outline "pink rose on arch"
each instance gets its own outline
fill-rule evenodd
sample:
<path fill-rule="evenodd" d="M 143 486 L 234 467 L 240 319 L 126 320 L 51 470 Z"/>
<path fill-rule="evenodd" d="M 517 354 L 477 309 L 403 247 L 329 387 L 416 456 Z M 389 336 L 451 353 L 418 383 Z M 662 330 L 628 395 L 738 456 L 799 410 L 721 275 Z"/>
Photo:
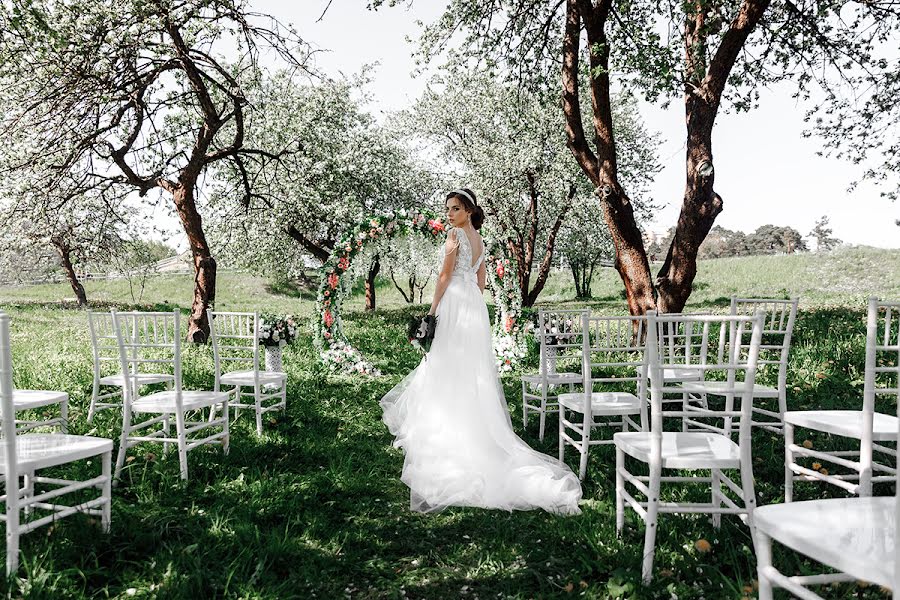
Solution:
<path fill-rule="evenodd" d="M 337 274 L 333 273 L 328 276 L 327 282 L 328 281 L 329 288 L 333 289 L 337 288 L 339 281 Z"/>
<path fill-rule="evenodd" d="M 514 323 L 515 325 L 515 320 L 512 316 L 508 316 L 505 323 L 505 329 L 507 333 L 510 332 L 513 327 Z"/>
<path fill-rule="evenodd" d="M 338 268 L 342 271 L 346 271 L 349 267 L 349 259 L 345 256 L 340 259 L 338 263 Z"/>
<path fill-rule="evenodd" d="M 330 310 L 326 310 L 324 313 L 323 317 L 326 327 L 330 328 L 332 325 L 334 321 L 334 319 Z"/>
<path fill-rule="evenodd" d="M 331 339 L 332 336 L 331 333 L 326 331 L 325 333 L 324 331 L 323 337 L 326 339 Z"/>
<path fill-rule="evenodd" d="M 498 278 L 502 279 L 503 278 L 505 274 L 505 270 L 503 265 L 498 265 L 496 269 L 496 271 Z"/>

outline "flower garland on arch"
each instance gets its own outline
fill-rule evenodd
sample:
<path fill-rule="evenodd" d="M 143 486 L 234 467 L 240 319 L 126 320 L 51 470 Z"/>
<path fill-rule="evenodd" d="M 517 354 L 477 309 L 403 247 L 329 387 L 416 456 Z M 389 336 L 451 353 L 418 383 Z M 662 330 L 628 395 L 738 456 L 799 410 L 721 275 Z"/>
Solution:
<path fill-rule="evenodd" d="M 428 210 L 408 211 L 402 210 L 383 212 L 358 222 L 343 235 L 329 258 L 322 267 L 323 276 L 317 295 L 314 343 L 319 353 L 320 359 L 332 372 L 380 375 L 377 368 L 363 357 L 361 353 L 349 343 L 343 331 L 341 315 L 342 303 L 349 290 L 342 277 L 350 268 L 353 260 L 367 244 L 387 237 L 417 234 L 443 243 L 442 235 L 446 227 L 438 215 Z"/>
<path fill-rule="evenodd" d="M 499 372 L 509 372 L 521 363 L 527 355 L 526 333 L 532 323 L 523 317 L 520 290 L 515 277 L 517 266 L 516 259 L 507 253 L 503 242 L 493 243 L 488 244 L 486 258 L 488 278 L 497 312 L 493 329 L 493 343 L 497 359 Z"/>

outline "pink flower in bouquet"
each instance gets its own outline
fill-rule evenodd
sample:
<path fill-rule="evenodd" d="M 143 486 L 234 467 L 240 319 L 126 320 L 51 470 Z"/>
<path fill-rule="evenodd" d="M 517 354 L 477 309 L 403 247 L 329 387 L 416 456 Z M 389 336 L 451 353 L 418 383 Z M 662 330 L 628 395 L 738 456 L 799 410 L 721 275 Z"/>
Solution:
<path fill-rule="evenodd" d="M 326 327 L 330 328 L 334 322 L 334 318 L 331 313 L 330 310 L 326 309 L 323 316 Z"/>
<path fill-rule="evenodd" d="M 339 281 L 339 279 L 336 273 L 333 273 L 328 276 L 327 282 L 328 281 L 329 288 L 333 289 L 337 288 Z"/>
<path fill-rule="evenodd" d="M 440 232 L 444 231 L 444 224 L 440 220 L 436 219 L 432 219 L 428 221 L 429 228 L 430 226 L 434 233 Z"/>

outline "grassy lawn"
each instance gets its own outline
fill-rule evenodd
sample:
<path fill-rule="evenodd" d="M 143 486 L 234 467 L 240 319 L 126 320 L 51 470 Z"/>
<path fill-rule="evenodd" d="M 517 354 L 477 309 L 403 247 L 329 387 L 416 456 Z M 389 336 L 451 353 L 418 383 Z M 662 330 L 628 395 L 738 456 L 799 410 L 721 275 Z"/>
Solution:
<path fill-rule="evenodd" d="M 113 496 L 112 531 L 107 537 L 87 518 L 76 516 L 22 537 L 23 563 L 18 577 L 1 584 L 9 597 L 174 598 L 646 598 L 711 599 L 754 597 L 755 561 L 747 529 L 729 516 L 717 532 L 705 517 L 661 515 L 654 584 L 644 589 L 639 583 L 644 526 L 632 512 L 627 513 L 627 531 L 617 540 L 614 528 L 613 449 L 601 446 L 591 451 L 582 516 L 562 519 L 539 511 L 511 513 L 459 508 L 426 517 L 408 512 L 408 489 L 398 480 L 403 459 L 380 420 L 378 399 L 418 363 L 419 358 L 403 337 L 407 318 L 425 307 L 406 305 L 388 282 L 379 288 L 379 311 L 363 314 L 361 294 L 352 297 L 344 324 L 352 342 L 385 373 L 377 378 L 329 377 L 317 366 L 308 334 L 286 351 L 284 362 L 289 375 L 288 412 L 270 419 L 261 438 L 256 437 L 251 413 L 243 413 L 232 429 L 231 455 L 224 458 L 216 447 L 190 452 L 191 480 L 181 483 L 175 453 L 163 457 L 159 446 L 145 444 L 129 451 L 131 459 Z M 793 408 L 856 407 L 861 401 L 866 297 L 900 298 L 900 251 L 852 249 L 825 256 L 807 255 L 719 260 L 702 262 L 689 309 L 720 309 L 731 296 L 802 296 L 790 360 L 789 401 Z M 90 340 L 83 312 L 60 304 L 72 291 L 63 284 L 0 290 L 0 306 L 12 315 L 16 386 L 66 390 L 71 394 L 70 432 L 116 437 L 121 425 L 115 411 L 102 411 L 90 427 L 86 421 L 91 382 Z M 257 309 L 311 317 L 311 297 L 245 274 L 225 273 L 219 276 L 217 306 L 224 310 Z M 780 437 L 755 431 L 754 464 L 759 503 L 779 502 L 783 493 L 783 445 Z M 146 306 L 189 308 L 192 277 L 152 278 L 142 298 Z M 555 456 L 556 433 L 538 443 L 536 420 L 523 432 L 518 374 L 503 378 L 516 432 L 532 446 Z M 211 350 L 193 346 L 185 352 L 186 388 L 212 388 Z M 624 311 L 617 274 L 607 268 L 595 278 L 593 308 L 611 313 Z M 88 298 L 102 307 L 135 305 L 126 283 L 86 282 Z M 543 306 L 575 305 L 569 274 L 555 273 L 541 297 Z M 878 588 L 844 584 L 822 590 L 827 598 L 889 598 Z M 776 551 L 776 565 L 800 574 L 818 568 L 792 553 Z M 797 484 L 798 500 L 839 495 L 831 487 Z M 694 545 L 700 538 L 710 541 L 711 550 L 702 554 Z M 81 464 L 66 471 L 95 472 L 99 466 Z M 762 372 L 761 382 L 774 385 L 776 372 Z M 668 498 L 688 496 L 674 489 Z M 808 435 L 814 445 L 825 439 Z"/>

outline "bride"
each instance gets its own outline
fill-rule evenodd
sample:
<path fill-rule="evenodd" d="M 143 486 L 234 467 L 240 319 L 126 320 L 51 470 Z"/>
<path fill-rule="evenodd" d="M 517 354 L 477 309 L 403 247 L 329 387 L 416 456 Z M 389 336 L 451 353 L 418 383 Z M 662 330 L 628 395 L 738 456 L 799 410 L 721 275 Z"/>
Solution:
<path fill-rule="evenodd" d="M 471 189 L 458 189 L 447 195 L 446 206 L 450 229 L 441 252 L 441 270 L 429 314 L 437 314 L 437 325 L 432 348 L 416 369 L 382 398 L 383 420 L 396 438 L 394 444 L 406 452 L 401 480 L 411 489 L 410 508 L 415 511 L 432 512 L 451 506 L 466 506 L 509 510 L 541 508 L 554 513 L 579 514 L 580 482 L 564 463 L 535 451 L 515 435 L 495 363 L 489 318 L 483 296 L 485 283 L 484 244 L 478 232 L 485 217 Z"/>

